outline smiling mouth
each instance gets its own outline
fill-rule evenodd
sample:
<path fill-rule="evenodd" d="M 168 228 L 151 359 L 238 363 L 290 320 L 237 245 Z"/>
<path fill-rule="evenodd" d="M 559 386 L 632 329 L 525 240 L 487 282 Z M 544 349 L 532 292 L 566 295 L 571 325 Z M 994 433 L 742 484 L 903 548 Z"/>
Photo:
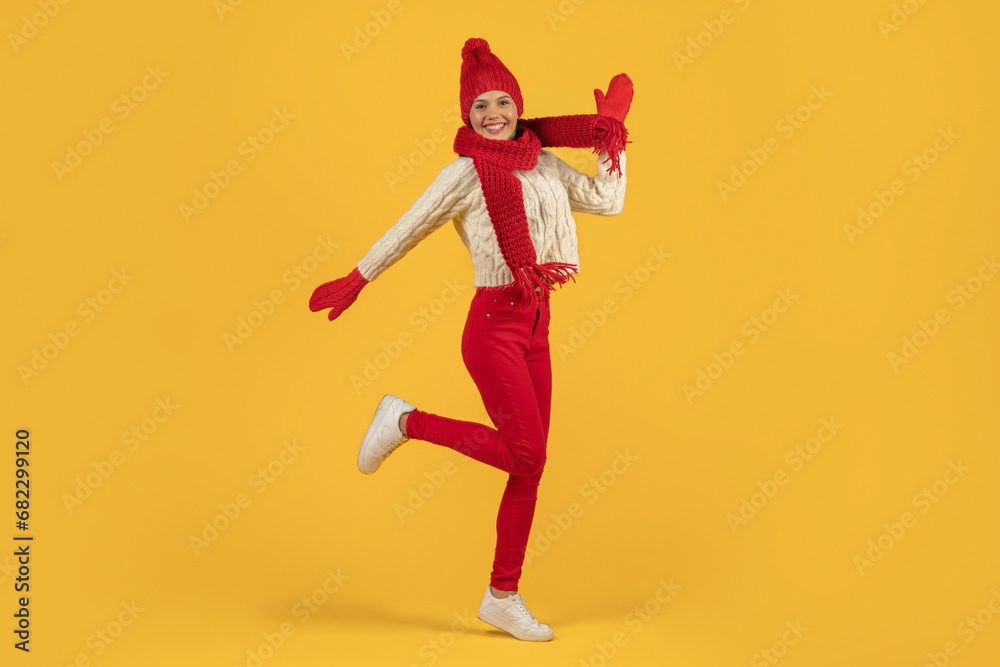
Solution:
<path fill-rule="evenodd" d="M 484 130 L 492 134 L 497 134 L 503 131 L 507 124 L 505 123 L 497 123 L 493 124 L 483 125 Z"/>

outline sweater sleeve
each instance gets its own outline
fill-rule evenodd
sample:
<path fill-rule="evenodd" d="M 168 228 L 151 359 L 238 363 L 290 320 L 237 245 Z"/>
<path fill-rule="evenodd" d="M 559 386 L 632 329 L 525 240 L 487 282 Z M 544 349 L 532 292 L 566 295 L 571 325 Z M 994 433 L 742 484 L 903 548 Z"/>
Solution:
<path fill-rule="evenodd" d="M 623 210 L 627 182 L 626 175 L 626 155 L 624 151 L 620 153 L 621 176 L 611 171 L 607 152 L 600 153 L 598 160 L 598 172 L 593 178 L 577 171 L 560 159 L 556 159 L 560 180 L 566 188 L 572 211 L 610 216 L 619 214 Z"/>
<path fill-rule="evenodd" d="M 441 226 L 465 210 L 470 202 L 469 194 L 479 187 L 478 177 L 470 158 L 459 158 L 445 167 L 405 214 L 373 244 L 366 255 L 357 264 L 358 270 L 367 281 L 371 281 L 401 258 L 418 243 Z"/>

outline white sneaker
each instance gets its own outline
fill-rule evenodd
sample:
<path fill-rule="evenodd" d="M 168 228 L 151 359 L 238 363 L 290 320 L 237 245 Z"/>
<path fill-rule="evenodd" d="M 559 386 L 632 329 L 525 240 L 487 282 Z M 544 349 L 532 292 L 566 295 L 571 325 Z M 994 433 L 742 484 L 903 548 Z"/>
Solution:
<path fill-rule="evenodd" d="M 376 410 L 372 421 L 365 435 L 359 448 L 357 461 L 359 470 L 365 474 L 371 474 L 375 472 L 386 458 L 397 448 L 408 440 L 401 432 L 398 425 L 401 415 L 417 409 L 404 400 L 392 395 L 386 395 L 381 400 Z"/>
<path fill-rule="evenodd" d="M 528 641 L 548 641 L 553 638 L 554 632 L 549 626 L 539 623 L 527 608 L 523 599 L 518 593 L 502 599 L 494 598 L 488 586 L 477 615 L 479 619 L 514 636 L 518 639 Z"/>

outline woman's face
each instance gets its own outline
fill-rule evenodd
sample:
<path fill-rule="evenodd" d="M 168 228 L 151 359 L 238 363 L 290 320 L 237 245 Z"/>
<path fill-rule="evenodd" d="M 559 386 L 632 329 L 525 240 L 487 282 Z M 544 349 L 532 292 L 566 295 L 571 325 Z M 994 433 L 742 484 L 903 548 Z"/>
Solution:
<path fill-rule="evenodd" d="M 469 118 L 472 129 L 482 136 L 491 139 L 505 140 L 514 138 L 518 118 L 516 105 L 510 95 L 502 91 L 489 91 L 478 96 L 473 102 L 469 114 Z"/>

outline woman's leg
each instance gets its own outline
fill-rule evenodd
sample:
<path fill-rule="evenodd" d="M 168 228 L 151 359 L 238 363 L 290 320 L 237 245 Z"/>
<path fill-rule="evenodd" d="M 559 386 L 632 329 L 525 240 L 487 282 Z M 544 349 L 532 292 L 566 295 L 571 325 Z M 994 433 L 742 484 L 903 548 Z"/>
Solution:
<path fill-rule="evenodd" d="M 531 475 L 510 474 L 501 501 L 497 518 L 497 541 L 491 583 L 494 588 L 500 591 L 517 591 L 520 576 L 536 505 L 538 488 L 543 469 Z M 526 363 L 542 423 L 543 435 L 546 441 L 549 431 L 551 396 L 551 367 L 548 337 L 549 315 L 548 301 L 546 299 L 537 310 L 537 321 L 532 332 L 531 343 Z"/>
<path fill-rule="evenodd" d="M 528 361 L 537 319 L 537 309 L 528 306 L 525 300 L 514 290 L 480 289 L 473 299 L 463 336 L 463 357 L 495 428 L 472 422 L 452 419 L 417 410 L 409 414 L 406 421 L 407 437 L 445 446 L 510 474 L 528 477 L 540 472 L 544 465 L 547 416 L 544 424 Z"/>
<path fill-rule="evenodd" d="M 408 415 L 405 424 L 408 437 L 446 446 L 509 473 L 497 517 L 497 540 L 491 586 L 500 591 L 516 591 L 537 499 L 537 490 L 544 466 L 551 402 L 551 368 L 548 339 L 549 313 L 547 297 L 534 307 L 507 290 L 482 290 L 473 300 L 463 337 L 463 354 L 468 369 L 480 392 L 495 429 L 476 423 L 446 418 L 417 410 Z"/>
<path fill-rule="evenodd" d="M 527 609 L 521 596 L 516 593 L 536 503 L 538 485 L 545 462 L 551 390 L 551 371 L 548 346 L 548 311 L 547 294 L 541 304 L 530 304 L 511 290 L 479 290 L 474 298 L 463 336 L 462 350 L 466 365 L 479 391 L 495 429 L 471 422 L 448 419 L 417 410 L 409 413 L 405 425 L 407 436 L 446 446 L 507 472 L 509 476 L 497 517 L 497 542 L 491 582 L 477 614 L 478 618 L 523 640 L 545 641 L 553 637 L 553 629 L 540 623 Z"/>

